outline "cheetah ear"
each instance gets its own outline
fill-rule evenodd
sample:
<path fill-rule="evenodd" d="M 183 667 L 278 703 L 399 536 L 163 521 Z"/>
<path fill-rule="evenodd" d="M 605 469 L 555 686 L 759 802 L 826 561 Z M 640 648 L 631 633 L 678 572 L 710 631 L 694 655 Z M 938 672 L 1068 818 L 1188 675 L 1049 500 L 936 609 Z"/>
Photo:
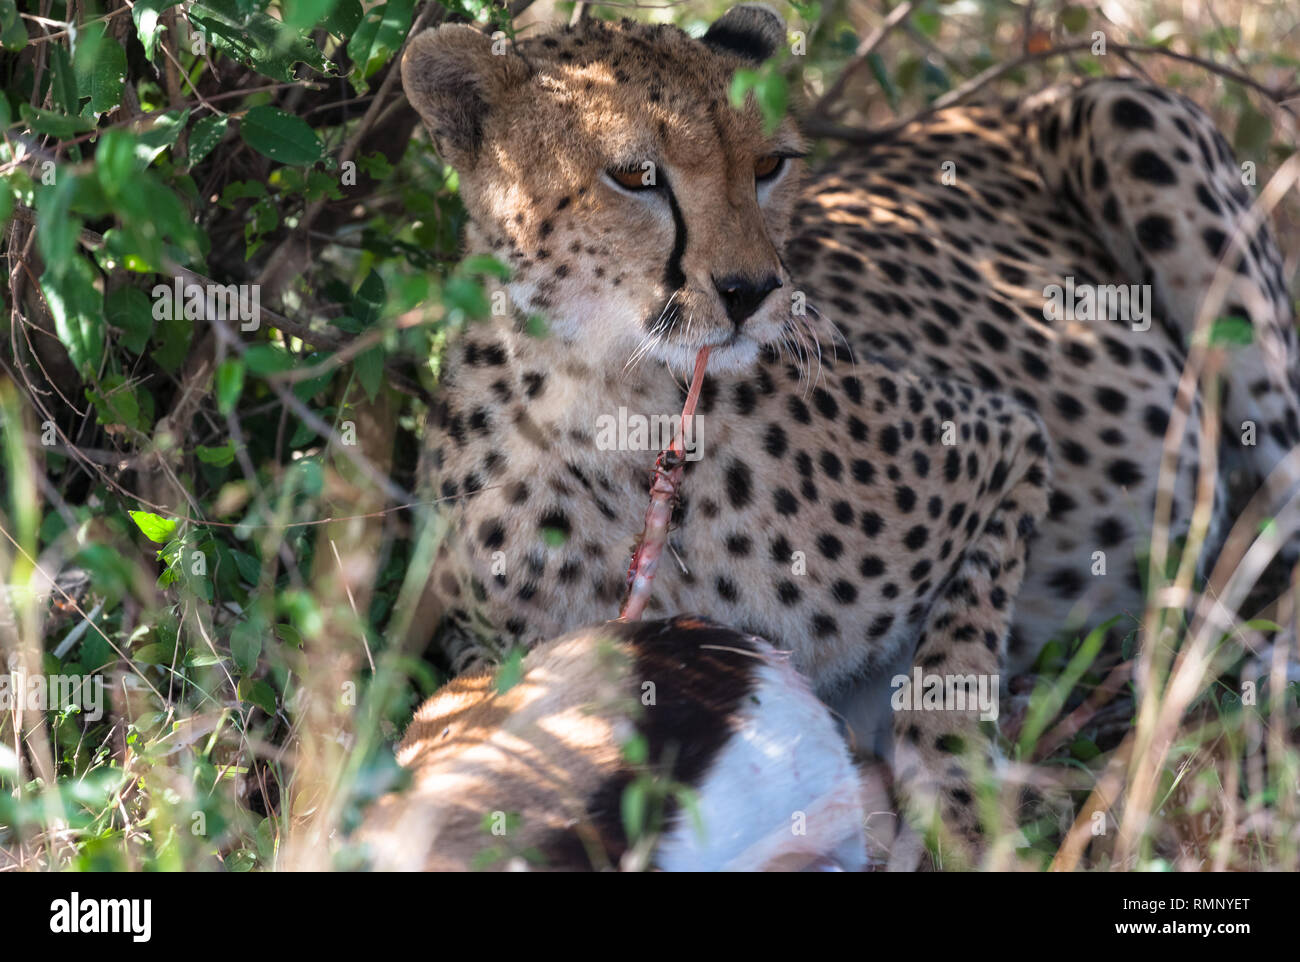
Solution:
<path fill-rule="evenodd" d="M 762 3 L 744 3 L 731 8 L 709 28 L 702 39 L 705 44 L 720 52 L 727 52 L 757 64 L 769 58 L 786 40 L 786 26 L 784 20 L 773 9 Z"/>
<path fill-rule="evenodd" d="M 459 170 L 472 169 L 481 146 L 485 122 L 490 111 L 515 87 L 528 79 L 530 71 L 522 58 L 512 51 L 505 40 L 489 37 L 466 25 L 449 24 L 425 31 L 411 41 L 403 58 L 401 68 L 403 85 L 407 98 L 423 119 L 440 154 Z"/>

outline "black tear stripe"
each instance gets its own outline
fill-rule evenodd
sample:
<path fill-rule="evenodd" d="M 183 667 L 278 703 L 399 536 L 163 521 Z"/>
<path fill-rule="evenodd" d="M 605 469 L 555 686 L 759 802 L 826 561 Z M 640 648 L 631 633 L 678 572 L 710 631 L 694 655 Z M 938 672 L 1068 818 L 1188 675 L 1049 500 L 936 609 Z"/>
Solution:
<path fill-rule="evenodd" d="M 640 701 L 644 681 L 654 682 L 656 705 L 643 707 L 637 727 L 648 743 L 648 768 L 682 785 L 698 786 L 733 733 L 735 716 L 756 690 L 758 669 L 764 664 L 754 637 L 699 616 L 678 616 L 668 619 L 630 623 L 612 622 L 602 628 L 614 642 L 629 649 L 633 659 L 628 679 L 629 693 Z M 622 794 L 638 773 L 625 765 L 594 790 L 586 802 L 587 826 L 611 865 L 616 866 L 629 847 L 621 816 Z M 592 859 L 578 828 L 553 832 L 537 846 L 551 868 L 591 869 Z M 662 830 L 669 826 L 678 806 L 672 796 L 664 800 Z"/>
<path fill-rule="evenodd" d="M 656 336 L 664 335 L 674 327 L 681 316 L 681 309 L 675 298 L 676 293 L 685 287 L 686 279 L 681 263 L 687 243 L 687 229 L 683 215 L 669 183 L 664 179 L 662 186 L 670 207 L 675 229 L 674 244 L 664 270 L 663 283 L 669 294 L 654 312 L 644 319 L 643 326 L 649 334 Z"/>
<path fill-rule="evenodd" d="M 665 181 L 664 190 L 670 207 L 675 229 L 674 245 L 665 268 L 664 283 L 671 292 L 685 286 L 686 278 L 681 263 L 687 243 L 687 227 L 680 207 L 670 184 Z"/>

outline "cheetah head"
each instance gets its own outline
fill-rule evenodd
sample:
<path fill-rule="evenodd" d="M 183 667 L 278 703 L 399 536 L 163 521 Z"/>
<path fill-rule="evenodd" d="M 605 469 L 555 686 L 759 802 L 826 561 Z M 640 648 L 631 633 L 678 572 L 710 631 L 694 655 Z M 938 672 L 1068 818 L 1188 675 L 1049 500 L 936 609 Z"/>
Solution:
<path fill-rule="evenodd" d="M 734 110 L 727 95 L 736 69 L 765 61 L 786 39 L 784 22 L 765 6 L 733 7 L 697 41 L 673 26 L 592 21 L 510 45 L 462 25 L 446 25 L 414 38 L 402 63 L 406 95 L 422 116 L 440 153 L 459 173 L 461 194 L 471 217 L 469 248 L 492 253 L 511 268 L 508 293 L 521 312 L 545 316 L 551 333 L 574 345 L 589 361 L 626 368 L 651 358 L 687 372 L 701 346 L 712 346 L 711 370 L 741 370 L 753 362 L 765 344 L 804 349 L 806 329 L 781 255 L 805 146 L 788 118 L 769 134 L 753 102 Z"/>

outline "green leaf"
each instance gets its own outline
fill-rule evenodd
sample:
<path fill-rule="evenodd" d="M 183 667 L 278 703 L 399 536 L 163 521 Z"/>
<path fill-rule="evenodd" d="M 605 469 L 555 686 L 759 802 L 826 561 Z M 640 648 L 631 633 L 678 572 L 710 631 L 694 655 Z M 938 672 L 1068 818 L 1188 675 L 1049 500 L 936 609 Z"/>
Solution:
<path fill-rule="evenodd" d="M 192 649 L 187 652 L 183 662 L 186 667 L 204 667 L 219 664 L 225 659 L 219 655 L 207 650 Z"/>
<path fill-rule="evenodd" d="M 121 343 L 134 354 L 139 355 L 144 351 L 153 327 L 152 309 L 148 297 L 139 289 L 132 287 L 123 287 L 110 292 L 106 299 L 106 319 L 109 325 L 122 331 Z"/>
<path fill-rule="evenodd" d="M 1076 738 L 1070 748 L 1071 756 L 1085 762 L 1090 761 L 1101 754 L 1101 750 L 1093 740 L 1081 735 Z"/>
<path fill-rule="evenodd" d="M 334 5 L 334 0 L 282 0 L 283 20 L 287 25 L 300 29 L 309 29 L 317 25 L 332 9 Z"/>
<path fill-rule="evenodd" d="M 644 832 L 647 806 L 646 783 L 639 778 L 626 786 L 621 799 L 621 815 L 624 828 L 628 838 L 632 840 L 639 839 Z"/>
<path fill-rule="evenodd" d="M 335 175 L 322 170 L 312 169 L 307 172 L 306 183 L 303 189 L 303 196 L 309 201 L 314 201 L 322 199 L 341 200 L 344 196 L 339 186 Z M 294 168 L 278 168 L 283 172 Z"/>
<path fill-rule="evenodd" d="M 149 665 L 171 665 L 175 652 L 174 644 L 156 643 L 141 647 L 132 653 L 131 657 L 134 662 Z"/>
<path fill-rule="evenodd" d="M 122 374 L 109 374 L 102 379 L 99 390 L 87 389 L 87 396 L 95 406 L 99 423 L 106 426 L 121 425 L 128 428 L 139 428 L 140 404 L 135 392 Z"/>
<path fill-rule="evenodd" d="M 885 94 L 891 109 L 897 110 L 900 97 L 898 88 L 891 80 L 883 59 L 878 52 L 873 52 L 866 60 L 874 78 Z"/>
<path fill-rule="evenodd" d="M 937 92 L 945 92 L 950 89 L 951 84 L 946 73 L 927 58 L 922 65 L 922 76 L 926 85 L 932 88 Z"/>
<path fill-rule="evenodd" d="M 76 256 L 79 233 L 83 222 L 71 211 L 80 187 L 78 176 L 60 176 L 52 186 L 43 185 L 35 191 L 35 204 L 38 214 L 37 245 L 49 274 L 58 275 L 69 269 Z"/>
<path fill-rule="evenodd" d="M 65 270 L 57 272 L 52 268 L 46 270 L 40 280 L 41 288 L 55 323 L 55 331 L 73 363 L 84 376 L 98 370 L 105 352 L 105 331 L 103 317 L 103 300 L 94 285 L 95 272 L 87 260 L 80 256 L 74 256 Z"/>
<path fill-rule="evenodd" d="M 81 95 L 90 97 L 90 110 L 95 113 L 104 113 L 119 106 L 124 87 L 127 65 L 125 49 L 111 36 L 101 35 L 93 39 L 93 52 L 77 58 L 78 83 Z M 79 55 L 86 49 L 90 49 L 92 42 L 87 38 L 83 38 L 82 45 L 78 50 Z"/>
<path fill-rule="evenodd" d="M 642 733 L 636 733 L 622 745 L 622 753 L 625 760 L 631 765 L 637 766 L 644 765 L 648 762 L 649 754 L 649 748 L 648 741 Z"/>
<path fill-rule="evenodd" d="M 369 400 L 374 401 L 383 382 L 384 376 L 384 351 L 378 347 L 373 347 L 356 357 L 354 361 L 354 366 L 358 379 L 366 393 Z"/>
<path fill-rule="evenodd" d="M 256 585 L 260 579 L 261 571 L 261 562 L 254 556 L 238 550 L 232 550 L 231 554 L 241 578 L 249 584 Z"/>
<path fill-rule="evenodd" d="M 367 155 L 358 155 L 357 163 L 364 173 L 376 180 L 384 180 L 392 174 L 393 166 L 383 154 L 377 151 Z"/>
<path fill-rule="evenodd" d="M 265 75 L 286 82 L 294 81 L 294 68 L 299 63 L 304 63 L 322 74 L 337 75 L 337 70 L 323 55 L 310 38 L 264 13 L 250 10 L 254 5 L 247 0 L 197 0 L 189 5 L 189 18 L 195 27 L 204 31 L 213 47 Z"/>
<path fill-rule="evenodd" d="M 914 91 L 920 78 L 922 70 L 922 62 L 919 57 L 908 55 L 901 59 L 895 70 L 894 80 L 898 88 L 909 93 Z"/>
<path fill-rule="evenodd" d="M 1233 316 L 1226 316 L 1218 319 L 1212 323 L 1209 333 L 1209 342 L 1211 346 L 1229 345 L 1234 346 L 1243 346 L 1251 344 L 1253 340 L 1253 328 L 1249 320 L 1241 317 Z"/>
<path fill-rule="evenodd" d="M 257 855 L 250 849 L 237 849 L 229 854 L 224 860 L 224 866 L 230 873 L 239 873 L 250 872 L 257 867 Z"/>
<path fill-rule="evenodd" d="M 729 101 L 732 107 L 739 110 L 744 108 L 748 95 L 755 85 L 759 76 L 756 70 L 745 68 L 739 68 L 733 73 L 729 90 Z"/>
<path fill-rule="evenodd" d="M 290 439 L 289 444 L 289 448 L 296 448 L 301 447 L 318 436 L 317 430 L 304 421 L 300 421 L 296 424 L 294 432 Z"/>
<path fill-rule="evenodd" d="M 1261 618 L 1257 618 L 1248 621 L 1239 626 L 1238 631 L 1280 632 L 1284 630 L 1282 626 L 1272 620 Z"/>
<path fill-rule="evenodd" d="M 807 0 L 807 2 L 800 2 L 800 0 L 790 0 L 790 5 L 796 12 L 800 19 L 810 22 L 816 20 L 821 11 L 821 5 L 815 0 Z"/>
<path fill-rule="evenodd" d="M 1250 102 L 1243 99 L 1234 136 L 1233 146 L 1238 156 L 1261 158 L 1266 150 L 1272 134 L 1272 124 L 1268 117 L 1253 107 Z"/>
<path fill-rule="evenodd" d="M 784 76 L 773 69 L 767 71 L 760 79 L 755 88 L 756 98 L 763 116 L 765 128 L 769 134 L 776 130 L 785 115 L 788 101 L 788 85 Z"/>
<path fill-rule="evenodd" d="M 544 526 L 539 528 L 539 532 L 542 539 L 545 544 L 550 547 L 562 547 L 568 540 L 568 534 L 562 529 L 554 527 Z"/>
<path fill-rule="evenodd" d="M 291 369 L 294 365 L 294 360 L 286 351 L 279 347 L 268 344 L 258 344 L 249 348 L 244 357 L 249 372 L 259 376 L 282 372 Z"/>
<path fill-rule="evenodd" d="M 509 266 L 491 255 L 477 254 L 467 256 L 456 266 L 456 273 L 471 276 L 491 276 L 503 280 L 508 280 L 511 273 Z"/>
<path fill-rule="evenodd" d="M 320 25 L 330 32 L 340 37 L 350 37 L 362 20 L 363 11 L 359 0 L 338 0 L 330 14 L 321 21 Z"/>
<path fill-rule="evenodd" d="M 372 8 L 368 11 L 352 36 L 347 47 L 349 57 L 359 69 L 359 75 L 354 75 L 353 82 L 357 89 L 365 89 L 364 81 L 375 74 L 392 56 L 400 47 L 410 27 L 413 9 L 413 0 L 394 0 Z"/>
<path fill-rule="evenodd" d="M 156 118 L 151 128 L 140 135 L 138 139 L 135 154 L 140 169 L 148 167 L 162 151 L 171 147 L 176 143 L 181 132 L 188 122 L 190 111 L 187 109 L 182 111 L 170 111 Z"/>
<path fill-rule="evenodd" d="M 155 543 L 164 544 L 172 537 L 178 524 L 178 520 L 170 519 L 149 512 L 132 510 L 127 512 L 143 534 Z"/>
<path fill-rule="evenodd" d="M 228 358 L 218 366 L 214 379 L 219 413 L 225 415 L 233 411 L 241 395 L 244 381 L 245 369 L 244 361 L 238 358 Z"/>
<path fill-rule="evenodd" d="M 446 281 L 443 290 L 444 305 L 454 314 L 470 319 L 487 317 L 490 312 L 490 305 L 481 283 L 468 278 L 453 276 Z"/>
<path fill-rule="evenodd" d="M 258 619 L 251 619 L 235 625 L 230 636 L 230 645 L 232 656 L 241 672 L 245 674 L 251 672 L 256 665 L 263 648 L 264 627 Z"/>
<path fill-rule="evenodd" d="M 370 325 L 379 319 L 386 300 L 386 289 L 382 278 L 376 271 L 371 270 L 359 287 L 352 300 L 351 310 L 356 319 L 366 326 Z"/>
<path fill-rule="evenodd" d="M 138 36 L 144 48 L 146 58 L 152 63 L 157 41 L 166 28 L 160 22 L 160 14 L 169 8 L 178 4 L 182 0 L 134 0 L 132 8 L 132 17 L 135 24 Z"/>
<path fill-rule="evenodd" d="M 259 181 L 240 181 L 229 182 L 223 190 L 219 202 L 222 207 L 232 208 L 236 200 L 267 197 L 266 185 Z"/>
<path fill-rule="evenodd" d="M 937 12 L 922 10 L 915 10 L 910 17 L 911 21 L 921 33 L 928 37 L 933 38 L 937 35 L 941 22 L 941 18 Z"/>
<path fill-rule="evenodd" d="M 514 648 L 499 667 L 497 673 L 495 681 L 495 687 L 498 694 L 504 694 L 520 682 L 523 675 L 523 666 L 524 648 Z"/>
<path fill-rule="evenodd" d="M 264 155 L 281 163 L 293 165 L 309 165 L 320 160 L 324 153 L 323 145 L 312 129 L 300 118 L 277 108 L 263 105 L 251 108 L 240 123 L 240 134 L 245 143 Z"/>
<path fill-rule="evenodd" d="M 190 135 L 188 164 L 191 169 L 201 162 L 220 142 L 224 136 L 228 127 L 228 116 L 213 116 L 200 119 L 195 125 Z"/>
<path fill-rule="evenodd" d="M 98 181 L 106 197 L 117 201 L 125 197 L 128 202 L 134 201 L 139 206 L 136 154 L 137 139 L 127 131 L 120 129 L 108 129 L 101 133 L 95 156 L 95 170 Z"/>
<path fill-rule="evenodd" d="M 1074 33 L 1079 33 L 1085 29 L 1089 20 L 1088 8 L 1077 5 L 1069 5 L 1061 12 L 1060 21 L 1067 31 Z"/>
<path fill-rule="evenodd" d="M 193 322 L 185 319 L 183 312 L 179 312 L 170 319 L 165 319 L 158 322 L 153 341 L 154 347 L 152 353 L 153 360 L 168 373 L 175 373 L 185 361 L 195 327 Z"/>
<path fill-rule="evenodd" d="M 291 646 L 298 648 L 302 648 L 302 638 L 300 633 L 292 625 L 280 623 L 274 626 L 273 631 L 276 638 Z"/>
<path fill-rule="evenodd" d="M 537 339 L 543 339 L 549 336 L 549 327 L 545 318 L 538 314 L 531 314 L 526 318 L 524 331 L 527 336 Z"/>
<path fill-rule="evenodd" d="M 62 139 L 69 139 L 79 133 L 84 133 L 95 129 L 94 121 L 90 118 L 62 115 L 54 112 L 32 107 L 26 103 L 21 103 L 19 109 L 23 122 L 33 131 Z"/>
<path fill-rule="evenodd" d="M 10 51 L 21 51 L 28 41 L 27 31 L 18 13 L 15 0 L 0 0 L 0 45 Z"/>
<path fill-rule="evenodd" d="M 302 635 L 312 638 L 319 637 L 324 628 L 324 618 L 321 611 L 321 605 L 326 600 L 301 590 L 290 590 L 281 593 L 278 598 L 278 607 L 298 629 Z M 320 464 L 313 459 L 303 459 L 295 463 L 295 470 L 302 472 L 306 464 L 313 475 L 319 478 L 321 474 Z M 303 483 L 302 489 L 309 497 L 319 492 L 320 488 L 318 482 Z"/>
<path fill-rule="evenodd" d="M 241 702 L 252 704 L 260 708 L 269 715 L 275 715 L 277 709 L 275 694 L 273 690 L 265 681 L 242 678 L 237 687 L 237 695 Z"/>
<path fill-rule="evenodd" d="M 195 452 L 200 461 L 219 467 L 225 467 L 233 462 L 235 455 L 235 449 L 233 440 L 220 447 L 212 447 L 201 445 L 196 445 Z"/>
<path fill-rule="evenodd" d="M 76 78 L 68 50 L 59 44 L 49 44 L 50 64 L 52 73 L 50 90 L 56 105 L 66 114 L 78 114 L 79 101 Z"/>

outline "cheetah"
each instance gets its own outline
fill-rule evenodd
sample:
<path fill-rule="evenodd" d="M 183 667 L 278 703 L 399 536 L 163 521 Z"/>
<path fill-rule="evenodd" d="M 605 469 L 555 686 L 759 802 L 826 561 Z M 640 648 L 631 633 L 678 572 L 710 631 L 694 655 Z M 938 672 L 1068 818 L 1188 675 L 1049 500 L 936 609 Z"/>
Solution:
<path fill-rule="evenodd" d="M 689 460 L 650 616 L 698 612 L 783 647 L 841 719 L 856 753 L 891 759 L 902 804 L 932 845 L 946 838 L 953 865 L 978 857 L 982 829 L 971 787 L 976 767 L 995 760 L 974 708 L 926 712 L 905 696 L 913 671 L 966 683 L 1024 672 L 1054 634 L 1142 610 L 1141 563 L 1160 476 L 1161 452 L 1199 310 L 1222 259 L 1231 275 L 1222 312 L 1249 322 L 1254 338 L 1232 355 L 1222 406 L 1224 424 L 1258 423 L 1260 443 L 1234 452 L 1262 482 L 1300 437 L 1294 319 L 1277 246 L 1267 225 L 1241 233 L 1250 199 L 1230 150 L 1207 116 L 1191 101 L 1138 80 L 1099 79 L 1004 105 L 940 109 L 868 148 L 846 148 L 812 173 L 801 162 L 808 145 L 790 117 L 769 132 L 753 102 L 736 110 L 727 97 L 734 71 L 764 63 L 786 39 L 785 23 L 761 4 L 733 7 L 696 40 L 674 26 L 591 20 L 500 49 L 469 26 L 447 25 L 414 38 L 402 63 L 404 87 L 441 156 L 459 172 L 468 252 L 493 255 L 509 267 L 504 315 L 471 327 L 447 350 L 422 473 L 450 520 L 429 587 L 446 618 L 441 644 L 458 670 L 618 614 L 628 559 L 641 526 L 655 446 L 601 443 L 608 418 L 666 418 L 681 410 L 685 378 L 702 346 L 712 348 L 699 410 L 699 460 Z M 1176 533 L 1187 529 L 1196 492 L 1197 435 L 1190 431 L 1165 482 Z M 1131 290 L 1128 311 L 1095 313 L 1053 303 L 1062 292 Z M 1192 392 L 1182 402 L 1194 424 L 1203 401 Z"/>

